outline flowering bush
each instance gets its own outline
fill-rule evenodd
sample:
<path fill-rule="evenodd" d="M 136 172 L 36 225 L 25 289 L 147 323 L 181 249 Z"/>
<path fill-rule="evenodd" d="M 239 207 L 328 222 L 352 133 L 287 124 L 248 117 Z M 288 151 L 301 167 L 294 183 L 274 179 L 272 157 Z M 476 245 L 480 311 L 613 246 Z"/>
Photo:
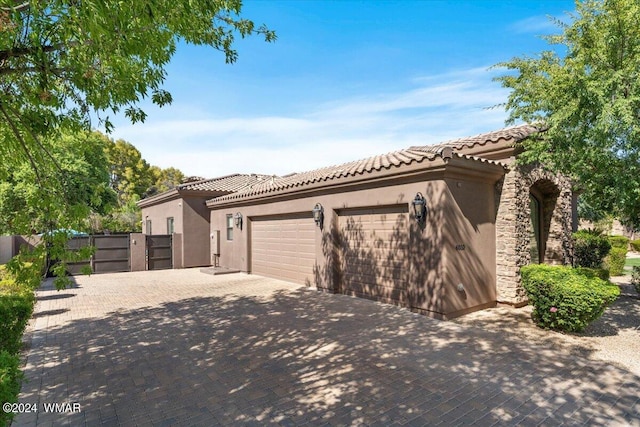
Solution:
<path fill-rule="evenodd" d="M 522 283 L 534 308 L 532 318 L 537 325 L 543 328 L 572 332 L 582 331 L 587 325 L 602 315 L 606 306 L 615 300 L 620 292 L 619 287 L 590 274 L 585 274 L 580 270 L 561 266 L 532 265 L 521 268 Z"/>

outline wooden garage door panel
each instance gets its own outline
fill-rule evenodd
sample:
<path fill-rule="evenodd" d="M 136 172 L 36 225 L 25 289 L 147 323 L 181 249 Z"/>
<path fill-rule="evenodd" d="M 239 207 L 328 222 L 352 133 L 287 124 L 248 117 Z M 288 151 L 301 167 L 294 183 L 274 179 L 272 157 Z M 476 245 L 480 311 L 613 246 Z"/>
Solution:
<path fill-rule="evenodd" d="M 274 219 L 263 220 L 257 219 L 252 220 L 252 273 L 303 284 L 313 282 L 313 268 L 315 264 L 315 223 L 310 216 L 296 218 Z"/>
<path fill-rule="evenodd" d="M 408 231 L 408 209 L 405 204 L 382 208 L 345 211 L 339 213 L 339 220 L 342 242 L 341 248 L 342 270 L 342 291 L 345 293 L 390 302 L 406 304 L 408 273 L 407 253 Z"/>

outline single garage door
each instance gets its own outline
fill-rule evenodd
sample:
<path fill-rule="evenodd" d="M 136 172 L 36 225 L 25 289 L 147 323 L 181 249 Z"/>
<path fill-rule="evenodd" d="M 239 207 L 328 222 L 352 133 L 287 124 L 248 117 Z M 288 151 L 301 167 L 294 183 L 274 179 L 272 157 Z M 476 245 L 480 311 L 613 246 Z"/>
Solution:
<path fill-rule="evenodd" d="M 340 252 L 342 276 L 340 289 L 342 293 L 402 305 L 407 305 L 407 287 L 409 271 L 408 205 L 398 205 L 379 208 L 344 210 L 338 212 L 340 232 Z"/>
<path fill-rule="evenodd" d="M 273 218 L 253 218 L 251 224 L 251 273 L 307 285 L 314 283 L 313 268 L 315 264 L 315 243 L 316 225 L 311 215 L 305 213 L 304 215 Z"/>

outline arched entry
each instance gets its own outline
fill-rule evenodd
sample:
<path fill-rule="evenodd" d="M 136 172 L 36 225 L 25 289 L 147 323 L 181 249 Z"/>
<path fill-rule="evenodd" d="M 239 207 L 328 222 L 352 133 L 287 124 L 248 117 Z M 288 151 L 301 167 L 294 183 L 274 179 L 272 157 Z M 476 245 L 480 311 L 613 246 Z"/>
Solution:
<path fill-rule="evenodd" d="M 535 182 L 529 189 L 529 245 L 530 263 L 556 263 L 555 256 L 549 252 L 549 239 L 551 236 L 551 226 L 554 221 L 554 214 L 557 214 L 558 204 L 558 198 L 560 191 L 558 187 L 553 181 L 546 179 L 542 179 Z"/>
<path fill-rule="evenodd" d="M 527 295 L 521 284 L 520 267 L 534 263 L 563 264 L 570 265 L 572 260 L 572 182 L 562 175 L 552 173 L 536 165 L 518 166 L 508 172 L 496 188 L 498 196 L 498 202 L 496 220 L 496 278 L 497 298 L 499 302 L 515 305 L 526 303 Z"/>
<path fill-rule="evenodd" d="M 530 234 L 529 232 L 530 239 L 529 248 L 531 263 L 543 263 L 544 245 L 542 227 L 542 205 L 537 196 L 531 193 L 529 195 L 530 219 Z"/>

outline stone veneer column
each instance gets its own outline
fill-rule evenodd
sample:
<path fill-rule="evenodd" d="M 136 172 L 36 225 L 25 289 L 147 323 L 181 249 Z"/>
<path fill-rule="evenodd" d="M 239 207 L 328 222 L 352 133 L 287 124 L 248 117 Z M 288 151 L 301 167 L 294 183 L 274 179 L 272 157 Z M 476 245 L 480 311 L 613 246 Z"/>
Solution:
<path fill-rule="evenodd" d="M 526 302 L 526 295 L 520 283 L 520 267 L 528 263 L 528 259 L 522 260 L 522 232 L 523 224 L 526 228 L 528 218 L 524 218 L 524 211 L 519 194 L 522 190 L 522 177 L 518 170 L 514 169 L 508 172 L 497 187 L 496 199 L 498 203 L 496 221 L 496 275 L 497 297 L 498 302 L 514 305 L 520 305 Z"/>
<path fill-rule="evenodd" d="M 573 242 L 571 236 L 573 229 L 573 194 L 570 183 L 558 177 L 555 182 L 558 186 L 560 191 L 552 214 L 545 254 L 545 263 L 560 265 L 571 265 L 573 262 Z"/>

